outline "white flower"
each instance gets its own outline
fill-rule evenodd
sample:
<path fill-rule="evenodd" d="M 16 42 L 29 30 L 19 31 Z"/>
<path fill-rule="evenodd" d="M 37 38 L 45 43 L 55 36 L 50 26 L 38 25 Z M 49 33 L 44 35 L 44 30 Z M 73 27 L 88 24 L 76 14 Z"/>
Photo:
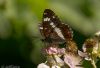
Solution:
<path fill-rule="evenodd" d="M 38 65 L 37 68 L 51 68 L 49 66 L 44 63 L 42 63 Z"/>
<path fill-rule="evenodd" d="M 81 65 L 81 62 L 82 58 L 77 55 L 74 55 L 70 53 L 71 54 L 68 54 L 64 55 L 64 60 L 67 65 L 71 68 L 83 68 L 77 65 Z"/>
<path fill-rule="evenodd" d="M 50 68 L 62 68 L 56 65 L 54 65 Z"/>
<path fill-rule="evenodd" d="M 95 33 L 95 36 L 100 38 L 100 31 L 99 31 Z"/>
<path fill-rule="evenodd" d="M 91 59 L 88 54 L 79 50 L 78 51 L 79 56 L 80 56 L 84 58 L 86 59 L 84 60 L 89 60 L 87 61 L 91 60 Z"/>

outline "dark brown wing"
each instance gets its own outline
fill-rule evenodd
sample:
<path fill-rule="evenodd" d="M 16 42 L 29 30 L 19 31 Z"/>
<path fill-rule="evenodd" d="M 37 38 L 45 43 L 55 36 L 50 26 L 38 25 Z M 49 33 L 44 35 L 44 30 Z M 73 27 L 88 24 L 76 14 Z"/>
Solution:
<path fill-rule="evenodd" d="M 71 28 L 70 29 L 69 25 L 62 23 L 59 28 L 61 29 L 63 35 L 67 42 L 68 41 L 73 40 L 73 32 Z"/>
<path fill-rule="evenodd" d="M 53 42 L 60 43 L 61 41 L 61 43 L 66 41 L 67 40 L 71 40 L 72 38 L 72 32 L 70 27 L 69 26 L 62 23 L 61 22 L 57 16 L 53 11 L 49 9 L 45 9 L 44 14 L 43 12 L 43 17 L 42 22 L 39 27 L 40 27 L 40 31 L 42 36 L 47 40 L 49 39 L 49 40 Z"/>
<path fill-rule="evenodd" d="M 44 13 L 43 14 L 43 20 L 44 22 L 44 18 L 49 18 L 50 19 L 49 24 L 49 26 L 51 22 L 52 23 L 53 22 L 55 26 L 56 26 L 60 25 L 61 21 L 60 20 L 57 16 L 53 11 L 49 9 L 45 9 Z"/>
<path fill-rule="evenodd" d="M 60 22 L 60 21 L 53 11 L 52 11 L 49 9 L 45 9 L 44 14 L 43 12 L 43 17 L 42 24 L 40 26 L 40 31 L 43 37 L 45 37 L 46 40 L 48 40 L 48 39 L 52 41 L 52 42 L 59 43 L 64 42 L 64 39 L 63 39 L 59 36 L 55 30 L 54 26 L 53 28 L 51 24 L 52 22 L 56 23 L 53 25 L 56 27 Z"/>
<path fill-rule="evenodd" d="M 52 28 L 52 25 L 50 24 L 54 23 L 56 24 L 52 24 L 56 27 L 56 25 L 57 25 L 62 22 L 60 22 L 60 21 L 53 11 L 49 9 L 45 9 L 44 13 L 43 14 L 43 21 L 42 19 L 43 30 L 44 36 L 47 37 L 49 36 L 53 38 L 58 38 L 59 37 L 55 31 L 53 26 Z"/>
<path fill-rule="evenodd" d="M 73 39 L 73 32 L 71 28 L 66 24 L 62 23 L 61 22 L 59 18 L 57 16 L 52 10 L 48 9 L 47 8 L 44 12 L 43 16 L 44 18 L 48 18 L 47 22 L 49 19 L 49 25 L 52 27 L 59 37 L 65 40 L 66 38 L 66 40 L 70 40 Z M 43 19 L 44 21 L 46 20 L 44 19 Z"/>

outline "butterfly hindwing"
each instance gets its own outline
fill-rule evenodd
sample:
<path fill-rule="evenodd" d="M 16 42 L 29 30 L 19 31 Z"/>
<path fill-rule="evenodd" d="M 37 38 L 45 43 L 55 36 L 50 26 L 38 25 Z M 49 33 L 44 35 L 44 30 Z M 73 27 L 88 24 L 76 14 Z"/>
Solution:
<path fill-rule="evenodd" d="M 73 39 L 73 32 L 71 28 L 70 29 L 69 25 L 62 23 L 61 22 L 60 28 L 64 37 L 68 42 L 69 39 L 69 41 Z"/>

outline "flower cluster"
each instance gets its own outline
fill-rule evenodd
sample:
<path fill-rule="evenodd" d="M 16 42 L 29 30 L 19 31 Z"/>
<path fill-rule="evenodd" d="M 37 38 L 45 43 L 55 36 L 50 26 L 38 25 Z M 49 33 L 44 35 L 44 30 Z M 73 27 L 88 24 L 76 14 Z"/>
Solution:
<path fill-rule="evenodd" d="M 83 60 L 91 61 L 89 62 L 92 64 L 93 68 L 96 68 L 96 65 L 95 65 L 97 57 L 99 57 L 100 59 L 100 32 L 96 32 L 98 33 L 95 33 L 94 37 L 87 39 L 86 40 L 83 45 L 82 47 L 82 51 L 78 50 L 77 44 L 72 40 L 66 42 L 68 43 L 65 43 L 65 47 L 64 48 L 60 48 L 59 45 L 55 46 L 55 44 L 52 44 L 52 46 L 49 46 L 45 48 L 46 58 L 47 56 L 46 62 L 44 63 L 39 64 L 37 67 L 38 68 L 84 68 L 84 66 L 82 64 Z"/>

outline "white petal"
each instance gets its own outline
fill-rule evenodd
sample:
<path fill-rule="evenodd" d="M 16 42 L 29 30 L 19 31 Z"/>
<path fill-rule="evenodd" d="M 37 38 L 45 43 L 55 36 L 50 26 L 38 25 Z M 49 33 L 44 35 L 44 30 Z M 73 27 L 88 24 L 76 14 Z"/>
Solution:
<path fill-rule="evenodd" d="M 71 54 L 67 54 L 64 56 L 64 60 L 67 65 L 71 68 L 83 68 L 81 67 L 76 65 L 81 65 L 82 58 L 78 56 Z"/>
<path fill-rule="evenodd" d="M 63 66 L 64 64 L 64 62 L 61 58 L 56 55 L 54 55 L 54 57 L 56 61 L 59 65 L 59 66 Z"/>
<path fill-rule="evenodd" d="M 62 68 L 56 65 L 55 65 L 50 68 Z"/>
<path fill-rule="evenodd" d="M 38 65 L 37 68 L 51 68 L 49 66 L 44 63 L 42 63 Z"/>

